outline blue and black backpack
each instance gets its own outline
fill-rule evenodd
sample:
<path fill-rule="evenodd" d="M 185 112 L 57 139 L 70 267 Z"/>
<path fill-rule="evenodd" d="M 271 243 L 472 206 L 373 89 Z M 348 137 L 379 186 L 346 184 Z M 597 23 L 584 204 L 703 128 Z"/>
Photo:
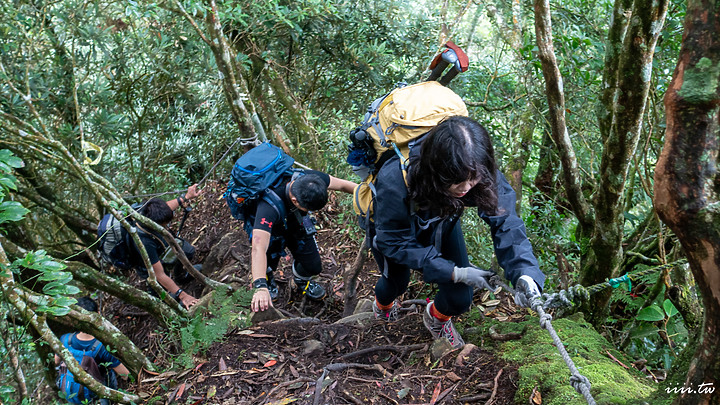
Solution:
<path fill-rule="evenodd" d="M 296 171 L 292 169 L 294 159 L 272 144 L 265 142 L 248 151 L 237 160 L 233 167 L 227 189 L 224 196 L 234 218 L 244 222 L 244 230 L 251 236 L 258 201 L 262 199 L 268 203 L 278 212 L 279 216 L 285 220 L 286 212 L 284 204 L 279 196 L 270 189 L 279 186 L 285 175 L 293 175 Z"/>
<path fill-rule="evenodd" d="M 67 368 L 64 362 L 60 366 L 58 377 L 56 383 L 58 387 L 65 395 L 65 400 L 70 403 L 75 404 L 80 404 L 92 401 L 97 398 L 96 394 L 80 383 L 75 381 L 74 376 Z M 71 340 L 75 333 L 69 333 L 61 336 L 61 342 L 72 354 L 80 364 L 82 368 L 97 380 L 104 384 L 101 373 L 95 359 L 100 349 L 100 343 L 97 339 L 92 347 L 87 351 L 77 349 L 70 344 Z"/>

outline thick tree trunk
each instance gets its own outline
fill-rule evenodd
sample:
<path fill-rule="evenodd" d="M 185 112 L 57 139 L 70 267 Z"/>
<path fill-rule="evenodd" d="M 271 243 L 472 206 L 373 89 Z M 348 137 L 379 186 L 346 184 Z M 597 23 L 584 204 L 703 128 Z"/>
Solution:
<path fill-rule="evenodd" d="M 608 32 L 605 49 L 605 64 L 603 74 L 603 91 L 597 112 L 600 131 L 603 141 L 609 136 L 612 122 L 613 112 L 613 99 L 617 90 L 618 66 L 622 52 L 622 48 L 632 13 L 632 0 L 616 0 L 614 5 L 613 16 Z"/>
<path fill-rule="evenodd" d="M 600 168 L 601 179 L 594 204 L 595 212 L 595 223 L 588 256 L 583 264 L 580 281 L 584 285 L 592 285 L 617 276 L 624 259 L 622 246 L 624 222 L 623 214 L 625 185 L 629 168 L 641 133 L 643 116 L 649 89 L 656 42 L 663 26 L 668 4 L 666 0 L 654 2 L 636 1 L 633 6 L 631 22 L 624 39 L 622 53 L 619 57 L 617 72 L 616 90 L 611 107 L 610 134 L 605 138 Z M 609 290 L 595 296 L 590 304 L 595 308 L 606 309 L 610 296 Z M 606 311 L 592 311 L 589 321 L 597 326 L 605 322 Z"/>
<path fill-rule="evenodd" d="M 583 261 L 580 282 L 584 285 L 595 284 L 613 276 L 619 268 L 623 260 L 622 242 L 623 234 L 623 197 L 628 168 L 637 145 L 646 101 L 655 46 L 667 9 L 667 0 L 650 3 L 639 1 L 634 3 L 631 21 L 627 28 L 624 20 L 627 16 L 627 1 L 619 0 L 615 8 L 615 20 L 609 35 L 609 53 L 606 59 L 605 91 L 602 98 L 612 99 L 612 104 L 604 107 L 608 110 L 600 115 L 601 126 L 611 126 L 608 135 L 604 136 L 603 155 L 601 163 L 601 180 L 592 209 L 583 196 L 577 163 L 565 123 L 565 108 L 561 77 L 554 54 L 548 0 L 535 0 L 535 23 L 539 56 L 546 84 L 552 135 L 559 152 L 563 169 L 563 184 L 573 211 L 578 219 L 581 237 L 590 237 L 590 249 Z M 605 291 L 595 295 L 587 308 L 591 322 L 597 326 L 604 322 L 610 293 Z M 624 35 L 624 41 L 620 53 L 615 42 Z"/>
<path fill-rule="evenodd" d="M 686 252 L 691 269 L 701 293 L 705 313 L 696 351 L 685 376 L 685 388 L 691 389 L 679 395 L 674 404 L 719 404 L 720 394 L 700 391 L 710 385 L 716 391 L 720 388 L 720 358 L 716 349 L 720 346 L 720 175 L 718 169 L 720 146 L 720 42 L 717 37 L 720 30 L 720 0 L 691 1 L 688 5 L 679 60 L 665 98 L 667 125 L 665 145 L 655 170 L 655 204 L 660 217 L 676 234 Z"/>

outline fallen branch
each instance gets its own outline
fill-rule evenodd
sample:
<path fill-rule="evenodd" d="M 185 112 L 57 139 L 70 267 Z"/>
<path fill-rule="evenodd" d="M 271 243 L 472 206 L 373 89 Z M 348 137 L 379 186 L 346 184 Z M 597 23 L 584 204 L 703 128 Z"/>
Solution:
<path fill-rule="evenodd" d="M 377 394 L 382 397 L 389 401 L 393 404 L 395 405 L 399 405 L 399 403 L 395 400 L 391 398 L 385 394 L 381 392 L 378 391 Z"/>
<path fill-rule="evenodd" d="M 455 366 L 463 366 L 464 364 L 464 358 L 468 357 L 471 352 L 475 349 L 477 348 L 477 346 L 473 344 L 469 343 L 470 344 L 466 344 L 456 358 L 455 362 Z"/>
<path fill-rule="evenodd" d="M 409 299 L 411 300 L 406 300 L 402 301 L 401 305 L 403 306 L 416 305 L 427 305 L 427 300 L 423 299 Z"/>
<path fill-rule="evenodd" d="M 500 377 L 504 369 L 500 369 L 498 373 L 494 379 L 494 386 L 491 395 L 489 399 L 485 404 L 486 405 L 491 405 L 494 401 L 497 391 L 499 377 Z"/>
<path fill-rule="evenodd" d="M 294 380 L 281 383 L 274 387 L 273 389 L 268 392 L 265 401 L 262 403 L 267 403 L 267 402 L 274 393 L 280 389 L 294 384 L 300 382 L 311 382 L 315 381 L 311 378 L 307 377 L 300 377 Z"/>
<path fill-rule="evenodd" d="M 488 399 L 489 395 L 488 393 L 484 393 L 476 395 L 461 397 L 456 399 L 460 402 L 463 403 L 475 402 L 481 400 Z"/>
<path fill-rule="evenodd" d="M 414 351 L 422 349 L 426 347 L 426 344 L 414 344 L 416 345 L 400 346 L 401 347 L 388 345 L 372 347 L 360 350 L 343 355 L 337 358 L 340 360 L 348 360 L 348 359 L 368 354 L 381 351 L 390 351 L 403 354 L 403 355 L 409 351 Z"/>
<path fill-rule="evenodd" d="M 345 389 L 343 389 L 341 393 L 346 399 L 353 403 L 357 405 L 363 405 L 365 404 L 350 393 L 350 392 Z"/>
<path fill-rule="evenodd" d="M 435 404 L 439 404 L 441 402 L 454 390 L 455 390 L 459 383 L 456 383 L 451 387 L 445 390 L 440 394 L 435 402 Z"/>
<path fill-rule="evenodd" d="M 489 329 L 489 335 L 493 340 L 500 341 L 520 340 L 527 329 L 525 327 L 522 332 L 518 333 L 510 332 L 512 333 L 501 334 L 497 333 L 493 325 Z"/>
<path fill-rule="evenodd" d="M 607 350 L 606 351 L 607 355 L 613 360 L 626 369 L 629 369 L 629 367 L 621 362 Z"/>
<path fill-rule="evenodd" d="M 379 364 L 375 364 L 371 365 L 355 363 L 333 363 L 335 364 L 330 364 L 324 367 L 323 373 L 316 382 L 315 395 L 313 405 L 318 405 L 321 397 L 323 382 L 329 373 L 333 371 L 342 371 L 351 368 L 357 368 L 361 369 L 378 371 L 384 376 L 388 374 L 386 370 Z"/>

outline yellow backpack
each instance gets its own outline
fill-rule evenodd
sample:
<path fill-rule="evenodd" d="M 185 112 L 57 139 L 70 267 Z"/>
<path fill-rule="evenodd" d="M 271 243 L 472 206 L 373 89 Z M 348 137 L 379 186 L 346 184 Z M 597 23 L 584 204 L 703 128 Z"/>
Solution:
<path fill-rule="evenodd" d="M 386 95 L 375 100 L 368 109 L 362 124 L 351 132 L 350 137 L 351 143 L 347 160 L 355 172 L 362 178 L 362 182 L 355 188 L 353 205 L 356 213 L 365 219 L 365 225 L 372 219 L 375 191 L 374 183 L 377 173 L 384 162 L 395 154 L 400 157 L 402 171 L 407 186 L 407 162 L 410 150 L 416 139 L 425 134 L 445 118 L 458 115 L 468 117 L 468 111 L 462 99 L 450 89 L 435 81 L 428 81 L 408 86 L 401 85 Z"/>

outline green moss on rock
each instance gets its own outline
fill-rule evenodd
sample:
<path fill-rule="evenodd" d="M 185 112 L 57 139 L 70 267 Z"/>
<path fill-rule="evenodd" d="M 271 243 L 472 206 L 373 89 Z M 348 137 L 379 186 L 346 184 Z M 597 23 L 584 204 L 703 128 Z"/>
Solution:
<path fill-rule="evenodd" d="M 591 392 L 598 404 L 630 404 L 637 403 L 652 393 L 656 388 L 653 384 L 647 381 L 641 373 L 634 369 L 625 369 L 608 356 L 607 351 L 620 361 L 627 365 L 632 363 L 619 351 L 580 317 L 574 320 L 566 319 L 553 320 L 553 326 L 580 373 L 587 377 L 592 385 Z M 584 399 L 569 383 L 570 371 L 554 345 L 548 332 L 540 327 L 538 319 L 534 317 L 522 323 L 516 324 L 502 323 L 495 328 L 500 333 L 509 333 L 527 327 L 526 332 L 521 340 L 505 342 L 498 345 L 503 359 L 520 365 L 519 369 L 520 379 L 515 399 L 516 403 L 526 403 L 533 390 L 536 386 L 542 395 L 544 405 L 560 405 L 587 404 Z"/>

